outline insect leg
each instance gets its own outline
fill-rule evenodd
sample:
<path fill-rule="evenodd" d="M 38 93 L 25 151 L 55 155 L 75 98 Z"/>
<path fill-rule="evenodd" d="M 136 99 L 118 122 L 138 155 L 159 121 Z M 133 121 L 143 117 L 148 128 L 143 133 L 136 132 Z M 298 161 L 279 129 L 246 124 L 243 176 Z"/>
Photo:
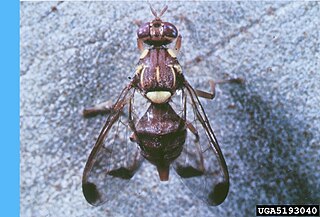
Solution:
<path fill-rule="evenodd" d="M 92 117 L 101 114 L 107 114 L 111 112 L 113 107 L 113 105 L 111 101 L 109 100 L 104 102 L 93 106 L 88 108 L 85 108 L 83 111 L 83 116 L 86 117 Z"/>
<path fill-rule="evenodd" d="M 139 28 L 142 24 L 142 21 L 140 20 L 134 20 L 133 23 L 137 25 Z"/>
<path fill-rule="evenodd" d="M 186 126 L 195 136 L 194 144 L 193 144 L 196 148 L 194 152 L 190 147 L 185 147 L 185 152 L 184 154 L 185 158 L 183 162 L 176 162 L 176 171 L 181 177 L 186 178 L 195 177 L 203 175 L 205 171 L 204 160 L 199 142 L 199 136 L 198 132 L 191 122 L 186 122 Z"/>
<path fill-rule="evenodd" d="M 137 46 L 141 53 L 144 51 L 143 41 L 142 40 L 138 38 L 137 41 Z"/>
<path fill-rule="evenodd" d="M 174 49 L 177 55 L 179 53 L 181 46 L 182 41 L 182 37 L 180 34 L 176 40 L 175 48 Z"/>
<path fill-rule="evenodd" d="M 132 114 L 132 104 L 133 99 L 132 98 L 129 102 L 128 119 L 129 128 L 133 131 L 132 136 L 131 134 L 130 139 L 133 143 L 134 142 L 138 143 L 139 141 L 138 137 L 136 135 L 136 130 L 134 120 Z M 132 161 L 128 167 L 129 171 L 133 174 L 138 170 L 142 162 L 143 158 L 141 156 L 140 151 L 137 146 L 135 156 L 133 162 Z"/>
<path fill-rule="evenodd" d="M 130 100 L 129 103 L 128 120 L 128 122 L 129 126 L 133 133 L 132 134 L 130 137 L 130 139 L 132 142 L 136 142 L 137 144 L 141 144 L 136 132 L 136 129 L 134 121 L 132 114 L 132 100 Z"/>
<path fill-rule="evenodd" d="M 112 101 L 109 100 L 104 102 L 85 109 L 83 111 L 83 116 L 86 117 L 92 117 L 101 114 L 109 114 L 118 110 L 122 110 L 120 111 L 120 115 L 124 115 L 122 108 L 127 103 L 126 99 L 122 99 L 121 97 L 123 94 L 127 94 L 134 84 L 135 81 L 130 82 L 127 87 L 122 91 L 120 96 L 116 102 L 116 103 L 113 104 Z"/>
<path fill-rule="evenodd" d="M 213 99 L 215 96 L 215 85 L 216 83 L 211 79 L 210 78 L 209 83 L 211 91 L 210 93 L 203 91 L 199 90 L 195 90 L 197 96 L 208 99 Z"/>
<path fill-rule="evenodd" d="M 215 81 L 211 79 L 209 80 L 210 90 L 212 92 L 207 92 L 200 90 L 195 90 L 198 97 L 200 97 L 208 99 L 213 99 L 215 96 L 215 92 L 216 94 L 215 88 L 216 84 L 234 83 L 241 84 L 245 82 L 246 81 L 242 78 L 232 78 L 228 79 Z"/>
<path fill-rule="evenodd" d="M 197 149 L 197 153 L 196 153 L 199 157 L 200 165 L 198 165 L 199 170 L 202 174 L 204 171 L 204 161 L 201 148 L 199 142 L 200 137 L 199 136 L 198 130 L 196 128 L 191 122 L 187 121 L 186 122 L 186 127 L 194 134 L 195 138 L 194 143 L 195 141 L 195 145 Z"/>
<path fill-rule="evenodd" d="M 197 153 L 199 156 L 200 161 L 200 165 L 198 165 L 199 171 L 203 173 L 205 171 L 204 162 L 204 161 L 201 148 L 199 142 L 199 141 L 198 139 L 195 143 L 195 144 L 197 148 Z"/>
<path fill-rule="evenodd" d="M 220 84 L 231 83 L 241 84 L 245 83 L 245 79 L 241 78 L 228 78 L 230 79 L 220 80 L 215 81 L 216 84 Z"/>
<path fill-rule="evenodd" d="M 186 125 L 189 130 L 193 133 L 196 138 L 195 137 L 195 142 L 198 142 L 199 140 L 199 135 L 197 130 L 193 125 L 193 124 L 188 121 L 186 121 Z"/>

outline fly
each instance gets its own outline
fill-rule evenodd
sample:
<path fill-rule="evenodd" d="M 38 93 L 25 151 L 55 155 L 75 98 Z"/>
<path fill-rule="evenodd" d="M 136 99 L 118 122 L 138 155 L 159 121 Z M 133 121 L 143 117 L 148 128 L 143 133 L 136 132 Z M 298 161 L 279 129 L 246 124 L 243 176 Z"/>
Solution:
<path fill-rule="evenodd" d="M 229 190 L 229 175 L 226 163 L 208 119 L 198 97 L 214 99 L 214 82 L 210 82 L 212 93 L 196 90 L 191 86 L 184 76 L 182 68 L 177 58 L 181 46 L 182 38 L 179 34 L 177 28 L 172 23 L 164 22 L 160 18 L 167 9 L 167 5 L 159 14 L 151 7 L 151 11 L 155 18 L 150 22 L 142 24 L 137 31 L 137 45 L 141 54 L 133 76 L 128 84 L 123 89 L 115 103 L 111 106 L 103 104 L 84 110 L 84 116 L 109 112 L 109 116 L 89 156 L 83 172 L 82 186 L 84 196 L 89 203 L 96 206 L 102 204 L 117 194 L 135 174 L 144 158 L 156 167 L 161 181 L 167 181 L 169 177 L 170 166 L 172 166 L 183 181 L 196 196 L 205 201 L 210 205 L 220 205 L 225 199 Z M 166 47 L 174 41 L 176 45 L 171 49 Z M 138 95 L 142 95 L 140 103 L 136 99 Z"/>

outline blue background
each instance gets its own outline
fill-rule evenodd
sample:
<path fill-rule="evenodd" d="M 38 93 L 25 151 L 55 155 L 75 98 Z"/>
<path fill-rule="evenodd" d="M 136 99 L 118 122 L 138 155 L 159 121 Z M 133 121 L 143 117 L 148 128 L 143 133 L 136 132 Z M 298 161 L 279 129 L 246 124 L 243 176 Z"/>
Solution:
<path fill-rule="evenodd" d="M 0 159 L 1 171 L 1 195 L 0 199 L 1 209 L 1 214 L 4 216 L 19 216 L 19 1 L 4 1 L 1 7 L 0 19 L 2 32 L 1 34 L 1 69 L 2 67 L 0 88 L 1 100 L 0 112 L 1 116 L 1 155 Z"/>

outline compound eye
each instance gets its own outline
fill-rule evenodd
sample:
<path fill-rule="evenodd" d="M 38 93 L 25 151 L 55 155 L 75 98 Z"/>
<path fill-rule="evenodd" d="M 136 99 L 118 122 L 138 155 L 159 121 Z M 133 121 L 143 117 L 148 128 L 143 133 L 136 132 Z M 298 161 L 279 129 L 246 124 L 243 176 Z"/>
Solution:
<path fill-rule="evenodd" d="M 142 39 L 150 36 L 150 22 L 148 22 L 143 24 L 139 27 L 139 28 L 137 32 L 137 34 L 138 38 Z"/>
<path fill-rule="evenodd" d="M 178 31 L 176 27 L 172 24 L 168 22 L 163 22 L 163 35 L 167 37 L 172 38 L 172 39 L 177 38 L 178 34 Z"/>

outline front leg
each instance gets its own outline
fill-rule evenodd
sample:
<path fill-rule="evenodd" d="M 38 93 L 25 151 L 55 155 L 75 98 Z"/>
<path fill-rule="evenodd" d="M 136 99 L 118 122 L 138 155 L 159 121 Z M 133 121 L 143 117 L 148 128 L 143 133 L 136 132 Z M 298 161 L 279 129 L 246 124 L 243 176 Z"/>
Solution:
<path fill-rule="evenodd" d="M 143 40 L 138 38 L 137 41 L 137 46 L 141 53 L 145 50 L 144 49 Z"/>
<path fill-rule="evenodd" d="M 174 49 L 176 53 L 177 56 L 180 51 L 181 46 L 182 42 L 182 36 L 180 35 L 178 35 L 178 39 L 177 37 L 175 47 Z"/>

